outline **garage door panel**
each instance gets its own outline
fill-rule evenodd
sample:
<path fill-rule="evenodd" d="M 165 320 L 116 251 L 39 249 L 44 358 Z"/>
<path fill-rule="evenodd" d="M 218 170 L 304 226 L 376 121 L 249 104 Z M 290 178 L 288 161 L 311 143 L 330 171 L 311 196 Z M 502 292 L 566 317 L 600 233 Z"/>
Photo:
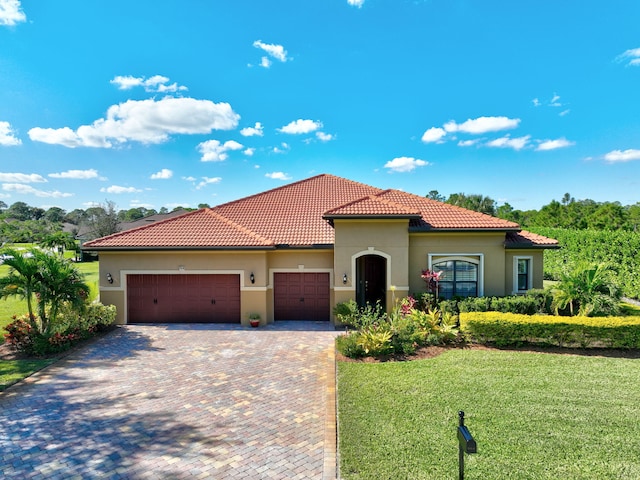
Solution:
<path fill-rule="evenodd" d="M 330 312 L 330 290 L 328 273 L 275 273 L 274 278 L 274 315 L 276 320 L 313 320 L 328 321 Z"/>
<path fill-rule="evenodd" d="M 240 323 L 240 276 L 235 274 L 201 274 L 185 275 L 142 274 L 138 275 L 127 275 L 128 323 Z"/>

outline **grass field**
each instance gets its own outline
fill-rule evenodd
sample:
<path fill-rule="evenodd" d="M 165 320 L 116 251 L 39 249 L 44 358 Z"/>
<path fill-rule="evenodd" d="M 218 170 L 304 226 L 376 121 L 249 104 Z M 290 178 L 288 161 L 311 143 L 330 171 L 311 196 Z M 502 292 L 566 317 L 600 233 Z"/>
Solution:
<path fill-rule="evenodd" d="M 640 401 L 640 359 L 585 356 L 490 350 L 450 350 L 437 357 L 420 361 L 375 364 L 338 362 L 339 445 L 341 474 L 345 480 L 384 479 L 436 479 L 457 478 L 458 463 L 456 430 L 459 410 L 465 410 L 468 427 L 478 443 L 478 454 L 467 456 L 465 479 L 603 479 L 640 478 Z"/>

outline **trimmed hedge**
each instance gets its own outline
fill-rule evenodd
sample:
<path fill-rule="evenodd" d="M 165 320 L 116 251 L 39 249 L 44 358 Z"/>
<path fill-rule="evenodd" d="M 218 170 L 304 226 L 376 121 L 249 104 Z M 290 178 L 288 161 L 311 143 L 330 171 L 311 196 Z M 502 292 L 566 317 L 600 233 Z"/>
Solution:
<path fill-rule="evenodd" d="M 640 349 L 640 316 L 610 317 L 564 317 L 545 315 L 528 315 L 494 312 L 469 312 L 460 314 L 460 328 L 471 341 L 494 344 L 498 346 L 510 346 L 528 343 L 532 344 L 553 345 L 564 347 L 600 347 L 630 349 Z"/>

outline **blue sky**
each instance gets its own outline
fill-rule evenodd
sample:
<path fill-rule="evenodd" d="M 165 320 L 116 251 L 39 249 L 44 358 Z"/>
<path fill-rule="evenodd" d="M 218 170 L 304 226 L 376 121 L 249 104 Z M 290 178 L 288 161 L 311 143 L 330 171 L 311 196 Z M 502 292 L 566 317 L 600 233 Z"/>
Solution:
<path fill-rule="evenodd" d="M 215 205 L 325 172 L 384 188 L 395 188 L 425 196 L 427 192 L 482 194 L 518 209 L 538 208 L 568 191 L 573 197 L 633 204 L 640 201 L 640 1 L 473 0 L 187 0 L 85 1 L 0 0 L 0 199 L 9 205 L 19 200 L 38 207 L 85 208 L 112 199 L 119 209 Z"/>

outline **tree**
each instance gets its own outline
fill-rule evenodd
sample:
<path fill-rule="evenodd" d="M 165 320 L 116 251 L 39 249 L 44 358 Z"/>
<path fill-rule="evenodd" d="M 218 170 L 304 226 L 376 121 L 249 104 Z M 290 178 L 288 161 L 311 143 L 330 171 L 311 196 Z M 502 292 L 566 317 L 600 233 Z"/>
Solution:
<path fill-rule="evenodd" d="M 43 247 L 57 250 L 61 255 L 63 254 L 65 249 L 70 250 L 76 248 L 76 242 L 72 235 L 67 232 L 59 231 L 46 236 L 40 244 Z"/>
<path fill-rule="evenodd" d="M 483 213 L 494 216 L 496 212 L 496 203 L 492 198 L 477 194 L 473 194 L 467 195 L 463 193 L 458 193 L 456 194 L 451 194 L 446 201 L 446 203 L 458 206 L 467 209 Z"/>
<path fill-rule="evenodd" d="M 202 203 L 198 204 L 198 209 L 210 208 L 210 205 L 207 203 Z"/>
<path fill-rule="evenodd" d="M 0 200 L 0 213 L 7 208 L 7 204 L 3 201 Z"/>
<path fill-rule="evenodd" d="M 161 214 L 167 214 L 168 212 L 168 211 L 167 207 L 163 207 L 165 206 L 161 207 L 161 208 L 158 213 Z"/>
<path fill-rule="evenodd" d="M 620 294 L 606 266 L 599 264 L 597 265 L 579 265 L 570 272 L 562 274 L 559 282 L 553 290 L 553 306 L 557 315 L 559 310 L 569 307 L 569 313 L 573 316 L 577 307 L 577 315 L 586 316 L 604 314 L 616 314 L 619 309 L 618 305 Z"/>
<path fill-rule="evenodd" d="M 118 232 L 118 218 L 114 201 L 106 201 L 105 205 L 101 205 L 87 209 L 86 213 L 86 217 L 84 221 L 90 232 L 90 236 L 93 238 L 97 238 L 109 235 Z"/>
<path fill-rule="evenodd" d="M 89 288 L 83 279 L 83 275 L 66 260 L 34 248 L 25 254 L 14 249 L 7 249 L 5 254 L 9 256 L 3 262 L 10 267 L 9 274 L 0 279 L 0 298 L 16 296 L 26 299 L 31 326 L 41 334 L 48 334 L 57 317 L 58 312 L 63 303 L 70 303 L 77 307 L 85 302 L 89 294 Z M 33 314 L 33 299 L 35 295 L 38 318 Z"/>
<path fill-rule="evenodd" d="M 446 198 L 443 195 L 439 194 L 438 190 L 431 190 L 426 196 L 426 198 L 441 202 L 445 202 Z"/>
<path fill-rule="evenodd" d="M 45 220 L 52 223 L 63 223 L 66 213 L 62 208 L 56 207 L 51 207 L 45 212 L 44 217 Z"/>
<path fill-rule="evenodd" d="M 24 202 L 19 201 L 14 203 L 5 211 L 7 218 L 12 218 L 16 220 L 25 221 L 31 219 L 31 207 Z"/>
<path fill-rule="evenodd" d="M 26 301 L 27 305 L 28 314 L 33 327 L 38 329 L 33 312 L 33 296 L 37 290 L 39 283 L 39 266 L 33 256 L 23 256 L 22 253 L 14 249 L 5 249 L 4 264 L 10 267 L 9 274 L 0 279 L 0 298 L 6 298 L 10 296 L 18 296 Z"/>

